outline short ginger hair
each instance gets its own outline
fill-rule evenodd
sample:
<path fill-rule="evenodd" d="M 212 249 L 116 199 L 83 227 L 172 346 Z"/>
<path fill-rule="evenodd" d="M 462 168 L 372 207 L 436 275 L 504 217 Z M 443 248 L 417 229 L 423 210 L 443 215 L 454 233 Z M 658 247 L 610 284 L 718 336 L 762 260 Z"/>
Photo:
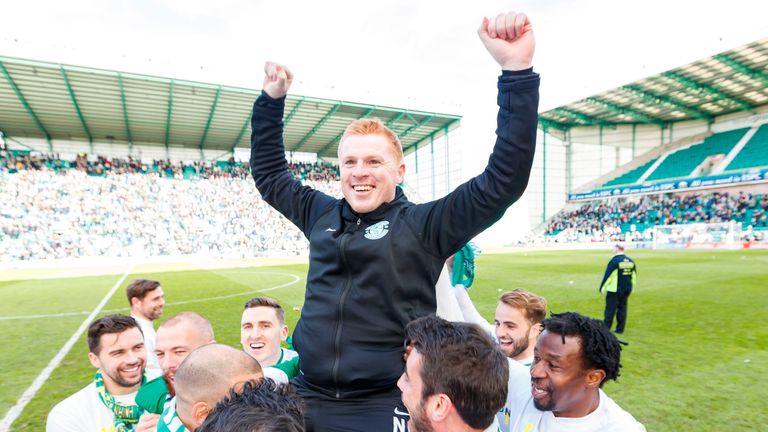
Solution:
<path fill-rule="evenodd" d="M 379 118 L 362 118 L 354 121 L 347 126 L 339 142 L 339 150 L 346 137 L 354 135 L 382 135 L 392 144 L 392 148 L 398 161 L 403 161 L 403 150 L 401 142 L 396 133 L 389 128 Z"/>

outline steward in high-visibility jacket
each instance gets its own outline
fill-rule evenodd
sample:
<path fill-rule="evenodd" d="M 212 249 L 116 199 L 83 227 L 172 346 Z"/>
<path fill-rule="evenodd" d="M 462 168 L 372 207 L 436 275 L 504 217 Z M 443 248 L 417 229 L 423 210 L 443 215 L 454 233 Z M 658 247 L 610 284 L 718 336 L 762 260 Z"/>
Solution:
<path fill-rule="evenodd" d="M 637 268 L 635 262 L 630 258 L 624 254 L 624 248 L 620 245 L 616 245 L 614 250 L 615 254 L 608 264 L 602 281 L 600 285 L 600 292 L 606 294 L 606 301 L 604 321 L 609 330 L 612 326 L 614 316 L 616 316 L 617 323 L 615 333 L 623 333 L 626 324 L 627 312 L 627 301 L 629 296 L 636 285 L 637 279 Z"/>

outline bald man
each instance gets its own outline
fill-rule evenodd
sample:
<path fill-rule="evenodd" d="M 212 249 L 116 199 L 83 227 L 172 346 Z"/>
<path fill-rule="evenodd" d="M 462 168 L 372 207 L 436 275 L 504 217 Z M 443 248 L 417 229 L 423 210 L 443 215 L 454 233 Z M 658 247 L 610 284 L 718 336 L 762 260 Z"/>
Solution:
<path fill-rule="evenodd" d="M 175 393 L 174 386 L 175 373 L 182 361 L 194 350 L 201 346 L 215 342 L 213 329 L 208 319 L 194 312 L 182 312 L 175 315 L 162 324 L 157 331 L 155 353 L 164 375 L 148 382 L 142 386 L 136 396 L 136 403 L 149 414 L 142 416 L 136 429 L 137 432 L 151 431 L 164 432 L 184 432 L 185 428 L 176 414 L 174 397 Z"/>
<path fill-rule="evenodd" d="M 254 358 L 244 352 L 226 345 L 218 344 L 209 344 L 201 347 L 190 353 L 177 369 L 174 382 L 176 393 L 176 412 L 179 418 L 188 430 L 194 432 L 206 418 L 209 412 L 233 389 L 237 390 L 244 382 L 261 380 L 263 376 L 262 368 Z"/>

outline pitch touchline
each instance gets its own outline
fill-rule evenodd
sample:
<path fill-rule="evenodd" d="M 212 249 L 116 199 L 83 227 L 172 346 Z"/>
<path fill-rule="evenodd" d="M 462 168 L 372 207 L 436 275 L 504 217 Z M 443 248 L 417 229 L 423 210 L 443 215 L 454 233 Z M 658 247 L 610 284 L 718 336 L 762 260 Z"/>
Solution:
<path fill-rule="evenodd" d="M 117 289 L 131 272 L 133 268 L 133 264 L 131 264 L 124 274 L 115 284 L 75 332 L 32 383 L 24 392 L 17 402 L 6 414 L 0 424 L 0 432 L 7 432 L 12 424 L 21 413 L 25 407 L 45 382 L 85 331 L 95 317 L 101 310 Z"/>
<path fill-rule="evenodd" d="M 292 285 L 301 280 L 299 276 L 287 273 L 275 272 L 257 272 L 254 274 L 271 274 L 285 276 L 289 276 L 294 279 L 290 282 L 268 288 L 246 291 L 238 293 L 212 297 L 182 301 L 165 303 L 167 307 L 176 305 L 203 302 L 213 300 L 217 300 L 241 296 L 242 295 L 271 291 Z M 84 315 L 89 314 L 86 310 L 80 312 L 67 312 L 51 314 L 28 315 L 18 316 L 0 316 L 0 321 L 11 320 L 36 319 Z M 118 312 L 128 310 L 128 308 L 119 308 L 115 309 L 106 309 L 102 312 Z"/>

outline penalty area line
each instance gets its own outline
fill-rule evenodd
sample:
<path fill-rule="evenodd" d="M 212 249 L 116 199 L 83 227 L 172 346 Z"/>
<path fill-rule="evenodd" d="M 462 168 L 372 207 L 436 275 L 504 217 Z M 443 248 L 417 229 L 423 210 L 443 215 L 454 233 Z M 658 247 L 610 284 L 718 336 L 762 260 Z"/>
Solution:
<path fill-rule="evenodd" d="M 5 432 L 9 431 L 10 427 L 22 412 L 25 407 L 31 400 L 61 362 L 81 336 L 89 325 L 106 304 L 117 289 L 133 270 L 133 263 L 115 284 L 67 342 L 64 345 L 28 388 L 24 392 L 17 402 L 6 414 L 0 423 L 0 432 Z"/>

